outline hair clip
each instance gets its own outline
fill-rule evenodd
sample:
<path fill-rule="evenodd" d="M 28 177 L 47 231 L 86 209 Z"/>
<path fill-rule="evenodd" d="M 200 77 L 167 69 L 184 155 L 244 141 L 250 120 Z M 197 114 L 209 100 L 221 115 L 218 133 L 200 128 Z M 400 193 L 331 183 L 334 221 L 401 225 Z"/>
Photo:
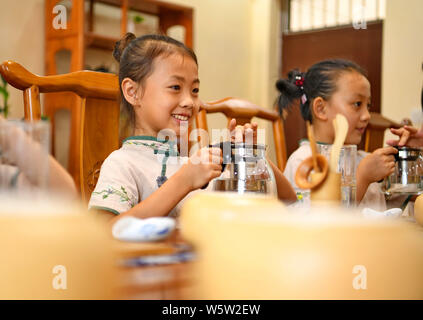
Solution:
<path fill-rule="evenodd" d="M 302 76 L 297 75 L 295 78 L 296 78 L 295 84 L 296 86 L 301 88 L 302 91 L 303 89 L 304 81 L 304 77 Z"/>
<path fill-rule="evenodd" d="M 307 98 L 305 94 L 304 93 L 301 97 L 301 102 L 303 105 L 307 102 Z"/>

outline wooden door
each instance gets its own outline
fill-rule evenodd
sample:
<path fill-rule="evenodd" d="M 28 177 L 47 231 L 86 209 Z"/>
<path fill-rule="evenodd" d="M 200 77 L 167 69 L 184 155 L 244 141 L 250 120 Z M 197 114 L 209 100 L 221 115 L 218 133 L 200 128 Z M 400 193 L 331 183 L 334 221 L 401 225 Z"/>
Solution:
<path fill-rule="evenodd" d="M 367 29 L 355 29 L 351 26 L 333 28 L 329 29 L 283 34 L 282 46 L 282 77 L 286 78 L 289 71 L 297 67 L 304 72 L 312 65 L 317 62 L 325 59 L 334 58 L 342 58 L 354 61 L 367 71 L 369 80 L 371 84 L 372 100 L 371 112 L 380 112 L 381 82 L 382 46 L 382 36 L 383 22 L 375 22 L 371 23 L 367 23 Z M 306 132 L 305 123 L 302 118 L 298 107 L 293 107 L 284 122 L 288 156 L 297 149 L 299 140 L 306 137 Z M 364 141 L 358 146 L 363 149 Z"/>

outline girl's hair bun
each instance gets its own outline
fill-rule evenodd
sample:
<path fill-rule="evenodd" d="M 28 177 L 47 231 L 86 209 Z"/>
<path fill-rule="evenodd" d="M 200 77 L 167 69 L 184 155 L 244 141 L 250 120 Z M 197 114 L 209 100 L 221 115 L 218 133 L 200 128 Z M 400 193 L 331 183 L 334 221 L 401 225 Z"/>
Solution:
<path fill-rule="evenodd" d="M 298 69 L 293 69 L 295 70 L 291 70 L 288 74 L 288 78 L 286 79 L 279 79 L 276 83 L 276 87 L 281 93 L 286 95 L 291 98 L 298 98 L 301 94 L 301 89 L 295 84 L 297 77 L 304 78 L 304 74 L 299 71 Z"/>
<path fill-rule="evenodd" d="M 132 33 L 129 32 L 125 34 L 123 38 L 116 42 L 115 45 L 113 52 L 113 56 L 116 60 L 119 63 L 124 50 L 129 44 L 132 40 L 136 39 L 136 36 Z"/>
<path fill-rule="evenodd" d="M 302 78 L 305 76 L 297 69 L 289 71 L 287 79 L 279 79 L 276 83 L 276 87 L 280 93 L 278 100 L 278 106 L 280 114 L 282 115 L 284 110 L 286 110 L 292 106 L 295 100 L 301 97 L 303 93 L 303 89 L 299 87 L 296 83 L 297 77 Z"/>
<path fill-rule="evenodd" d="M 284 92 L 288 89 L 289 85 L 288 81 L 285 79 L 278 79 L 276 83 L 276 87 L 280 92 Z"/>

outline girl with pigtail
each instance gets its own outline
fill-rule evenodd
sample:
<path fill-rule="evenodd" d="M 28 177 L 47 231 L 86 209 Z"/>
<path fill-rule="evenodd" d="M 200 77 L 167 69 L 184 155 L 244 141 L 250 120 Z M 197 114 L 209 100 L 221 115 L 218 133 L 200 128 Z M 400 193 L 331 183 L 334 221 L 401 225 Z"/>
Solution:
<path fill-rule="evenodd" d="M 318 144 L 332 144 L 334 140 L 333 118 L 339 113 L 345 116 L 349 126 L 345 144 L 353 144 L 358 145 L 369 122 L 370 116 L 369 110 L 371 101 L 370 84 L 363 69 L 351 61 L 339 59 L 320 61 L 312 66 L 306 73 L 302 73 L 297 70 L 293 70 L 288 74 L 288 78 L 277 81 L 276 86 L 280 93 L 278 100 L 279 110 L 281 114 L 290 108 L 299 105 L 303 119 L 313 124 L 314 135 Z M 395 165 L 394 156 L 397 151 L 393 146 L 376 149 L 371 155 L 361 151 L 357 151 L 357 160 L 358 166 L 356 172 L 357 190 L 356 195 L 359 205 L 379 210 L 386 210 L 386 204 L 384 196 L 377 182 L 394 172 Z M 284 174 L 297 191 L 302 197 L 306 198 L 310 191 L 300 189 L 295 183 L 295 172 L 302 161 L 311 156 L 311 150 L 309 142 L 303 140 L 298 148 L 288 159 Z"/>

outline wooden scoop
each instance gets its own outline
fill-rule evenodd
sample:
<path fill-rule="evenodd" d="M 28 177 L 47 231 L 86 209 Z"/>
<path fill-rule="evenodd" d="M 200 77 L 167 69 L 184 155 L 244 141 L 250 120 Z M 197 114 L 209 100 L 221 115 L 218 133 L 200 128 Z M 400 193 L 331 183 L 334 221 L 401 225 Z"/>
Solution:
<path fill-rule="evenodd" d="M 314 137 L 313 128 L 309 121 L 306 122 L 307 128 L 307 134 L 310 142 L 311 152 L 312 150 L 313 167 L 315 172 L 321 172 L 320 168 L 317 162 L 317 148 L 316 143 Z"/>
<path fill-rule="evenodd" d="M 338 113 L 333 121 L 335 132 L 335 140 L 332 147 L 331 151 L 329 167 L 331 171 L 336 172 L 337 170 L 340 152 L 343 145 L 345 141 L 348 130 L 348 122 L 346 117 Z"/>
<path fill-rule="evenodd" d="M 326 159 L 323 155 L 316 154 L 316 158 L 309 157 L 302 161 L 297 170 L 295 176 L 295 182 L 297 186 L 303 189 L 312 189 L 318 187 L 326 178 L 328 171 L 328 163 Z M 315 173 L 310 181 L 309 176 L 313 169 L 313 162 L 316 161 L 320 171 L 322 172 Z"/>
<path fill-rule="evenodd" d="M 309 121 L 306 122 L 307 128 L 307 133 L 310 143 L 311 150 L 312 152 L 312 156 L 306 159 L 301 163 L 297 169 L 295 177 L 295 182 L 297 186 L 303 189 L 312 189 L 318 187 L 325 179 L 327 175 L 328 169 L 328 163 L 325 157 L 319 154 L 318 155 L 316 143 L 314 137 L 313 128 Z M 311 176 L 311 180 L 309 177 L 312 171 L 315 173 Z"/>

